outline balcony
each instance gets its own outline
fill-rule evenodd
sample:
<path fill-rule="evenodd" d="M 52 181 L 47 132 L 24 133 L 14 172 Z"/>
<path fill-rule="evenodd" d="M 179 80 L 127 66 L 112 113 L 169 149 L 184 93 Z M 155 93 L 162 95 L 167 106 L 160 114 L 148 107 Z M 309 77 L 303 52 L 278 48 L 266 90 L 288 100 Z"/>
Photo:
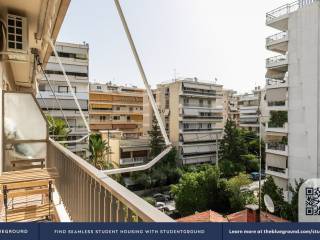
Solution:
<path fill-rule="evenodd" d="M 267 165 L 266 174 L 268 175 L 275 176 L 281 178 L 288 179 L 289 175 L 288 177 L 288 171 L 287 167 L 286 169 L 276 167 L 268 166 Z"/>
<path fill-rule="evenodd" d="M 182 162 L 184 165 L 193 164 L 210 163 L 215 163 L 216 159 L 216 156 L 211 154 L 212 155 L 206 155 L 190 156 L 186 156 L 182 157 Z"/>
<path fill-rule="evenodd" d="M 288 20 L 289 14 L 299 9 L 299 1 L 296 1 L 292 3 L 286 4 L 271 11 L 266 14 L 266 25 L 277 29 L 282 31 L 286 31 L 288 28 Z"/>
<path fill-rule="evenodd" d="M 266 38 L 266 48 L 269 50 L 277 52 L 281 54 L 286 54 L 286 53 L 288 50 L 288 32 L 281 32 L 276 34 L 275 34 Z"/>
<path fill-rule="evenodd" d="M 266 89 L 283 88 L 287 88 L 288 86 L 288 79 L 286 76 L 284 80 L 271 79 L 267 79 L 266 82 Z"/>
<path fill-rule="evenodd" d="M 272 57 L 266 59 L 266 68 L 269 69 L 274 69 L 281 72 L 287 72 L 288 68 L 288 59 L 286 55 L 280 55 Z"/>
<path fill-rule="evenodd" d="M 130 165 L 141 164 L 145 162 L 146 160 L 147 162 L 147 157 L 133 157 L 131 158 L 120 158 L 120 165 Z"/>
<path fill-rule="evenodd" d="M 268 108 L 268 110 L 273 111 L 287 111 L 288 109 L 288 100 L 284 100 L 282 101 L 269 101 L 267 102 Z"/>
<path fill-rule="evenodd" d="M 266 153 L 276 154 L 279 155 L 288 156 L 288 145 L 287 145 L 283 143 L 274 142 L 272 143 L 267 143 L 266 146 Z"/>
<path fill-rule="evenodd" d="M 82 159 L 65 148 L 61 145 L 50 139 L 48 145 L 48 156 L 47 163 L 48 167 L 56 169 L 59 176 L 56 180 L 55 187 L 68 214 L 71 220 L 77 222 L 138 222 L 142 221 L 147 222 L 172 222 L 173 220 L 169 217 L 149 204 L 139 197 L 111 178 L 102 173 L 86 161 Z"/>
<path fill-rule="evenodd" d="M 269 123 L 266 123 L 266 132 L 270 132 L 283 134 L 287 134 L 288 132 L 288 123 L 286 123 L 281 126 L 273 125 Z"/>

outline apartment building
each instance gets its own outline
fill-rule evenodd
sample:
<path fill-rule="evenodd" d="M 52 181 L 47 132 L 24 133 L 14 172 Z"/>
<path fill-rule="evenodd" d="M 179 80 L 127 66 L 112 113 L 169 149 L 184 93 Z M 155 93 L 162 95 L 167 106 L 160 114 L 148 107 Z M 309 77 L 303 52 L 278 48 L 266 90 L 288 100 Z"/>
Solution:
<path fill-rule="evenodd" d="M 238 96 L 236 91 L 227 89 L 223 91 L 224 110 L 224 120 L 226 121 L 227 119 L 231 120 L 235 122 L 236 126 L 239 126 L 239 121 L 240 115 L 238 103 L 239 100 L 239 96 Z"/>
<path fill-rule="evenodd" d="M 320 32 L 320 5 L 319 1 L 309 0 L 310 1 L 301 0 L 293 3 L 287 4 L 269 12 L 266 15 L 266 25 L 271 28 L 275 29 L 276 33 L 266 38 L 266 48 L 271 51 L 277 56 L 266 59 L 266 76 L 267 80 L 266 89 L 266 99 L 270 114 L 269 121 L 266 126 L 267 141 L 266 146 L 266 173 L 274 178 L 277 185 L 288 191 L 288 183 L 294 183 L 295 179 L 303 178 L 301 179 L 319 178 L 320 174 L 320 144 L 319 140 L 320 132 L 319 120 L 320 106 L 319 100 L 320 86 L 320 70 L 320 61 L 319 57 L 320 47 L 319 30 Z"/>
<path fill-rule="evenodd" d="M 260 87 L 256 87 L 252 92 L 253 93 L 247 93 L 238 96 L 238 103 L 240 116 L 239 117 L 239 127 L 241 128 L 259 133 L 259 116 L 261 97 L 261 91 Z"/>
<path fill-rule="evenodd" d="M 113 164 L 118 167 L 126 167 L 140 165 L 147 162 L 149 158 L 150 153 L 150 149 L 149 138 L 130 139 L 126 139 L 123 135 L 123 131 L 112 130 L 110 131 L 100 131 L 103 140 L 107 141 L 110 148 L 110 152 L 106 155 L 106 161 Z"/>
<path fill-rule="evenodd" d="M 52 53 L 44 71 L 41 75 L 39 81 L 37 98 L 38 102 L 45 113 L 55 118 L 59 118 L 65 120 L 69 128 L 68 140 L 74 141 L 88 135 L 88 131 L 78 109 L 62 71 L 54 54 Z M 89 45 L 86 43 L 80 44 L 60 42 L 56 42 L 55 46 L 69 80 L 85 116 L 88 120 L 89 79 L 88 75 L 89 69 Z M 79 154 L 84 154 L 88 148 L 87 140 L 82 142 L 74 142 L 68 144 L 68 148 L 72 151 Z"/>
<path fill-rule="evenodd" d="M 119 86 L 109 83 L 105 84 L 93 83 L 90 86 L 89 106 L 90 124 L 90 128 L 92 131 L 111 130 L 119 130 L 123 132 L 123 137 L 128 138 L 138 138 L 142 136 L 143 130 L 142 126 L 143 124 L 143 101 L 144 89 L 140 89 L 136 87 Z"/>
<path fill-rule="evenodd" d="M 180 162 L 182 164 L 216 163 L 217 153 L 217 144 L 222 136 L 224 124 L 223 113 L 223 100 L 222 85 L 218 85 L 213 83 L 207 83 L 200 81 L 196 78 L 187 78 L 185 79 L 177 79 L 169 83 L 159 84 L 154 92 L 164 124 L 170 140 L 177 149 Z M 152 112 L 150 108 L 146 108 L 144 116 L 148 116 L 144 122 L 145 133 L 149 130 L 152 119 Z M 147 97 L 144 102 L 147 103 Z"/>

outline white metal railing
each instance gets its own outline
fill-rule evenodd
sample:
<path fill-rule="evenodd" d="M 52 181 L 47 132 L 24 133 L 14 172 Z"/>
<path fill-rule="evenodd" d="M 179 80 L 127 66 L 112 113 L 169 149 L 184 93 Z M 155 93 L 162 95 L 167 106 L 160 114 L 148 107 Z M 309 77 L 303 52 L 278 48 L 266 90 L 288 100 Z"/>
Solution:
<path fill-rule="evenodd" d="M 288 81 L 287 83 L 288 78 L 286 76 L 285 79 L 282 80 L 274 79 L 267 78 L 266 81 L 266 88 L 274 88 L 287 87 L 288 85 Z"/>
<path fill-rule="evenodd" d="M 279 7 L 271 11 L 266 14 L 266 22 L 268 23 L 273 20 L 282 16 L 286 15 L 295 11 L 304 6 L 309 5 L 315 2 L 320 1 L 318 0 L 300 0 L 293 2 Z"/>
<path fill-rule="evenodd" d="M 296 11 L 298 8 L 299 10 L 299 1 L 295 1 L 295 2 L 287 4 L 286 4 L 275 9 L 271 11 L 266 14 L 266 19 L 267 23 L 272 20 L 274 19 L 290 13 Z"/>
<path fill-rule="evenodd" d="M 278 41 L 283 40 L 283 41 L 288 39 L 288 32 L 286 31 L 284 32 L 277 33 L 266 38 L 266 45 L 269 45 L 273 43 Z"/>
<path fill-rule="evenodd" d="M 95 168 L 90 164 L 58 143 L 50 139 L 48 143 L 48 155 L 47 166 L 51 168 L 56 168 L 59 175 L 55 182 L 55 187 L 60 196 L 63 203 L 72 221 L 79 222 L 135 222 L 139 221 L 152 222 L 170 222 L 175 221 L 163 213 L 105 174 Z"/>
<path fill-rule="evenodd" d="M 129 157 L 131 158 L 122 158 L 120 159 L 120 163 L 121 165 L 136 164 L 142 163 L 146 161 L 147 159 L 147 157 L 131 157 L 133 158 Z"/>
<path fill-rule="evenodd" d="M 284 66 L 287 62 L 287 60 L 288 60 L 286 55 L 276 55 L 278 56 L 271 57 L 266 59 L 266 63 L 267 67 L 271 65 L 273 65 L 277 64 L 281 65 L 283 64 Z"/>

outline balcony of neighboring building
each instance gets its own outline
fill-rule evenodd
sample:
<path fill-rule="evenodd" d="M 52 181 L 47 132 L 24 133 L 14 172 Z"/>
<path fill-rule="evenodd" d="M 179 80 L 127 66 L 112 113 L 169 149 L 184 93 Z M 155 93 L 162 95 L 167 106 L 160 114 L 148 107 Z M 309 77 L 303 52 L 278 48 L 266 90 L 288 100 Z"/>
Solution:
<path fill-rule="evenodd" d="M 216 161 L 216 157 L 215 154 L 204 154 L 206 155 L 190 156 L 182 156 L 182 162 L 184 165 L 193 164 L 213 163 L 217 162 Z"/>
<path fill-rule="evenodd" d="M 281 168 L 269 166 L 268 165 L 265 172 L 268 176 L 269 175 L 285 179 L 288 179 L 289 177 L 288 173 L 288 169 L 286 168 Z"/>
<path fill-rule="evenodd" d="M 288 145 L 286 143 L 282 142 L 269 142 L 267 143 L 266 144 L 266 150 L 265 148 L 266 153 L 276 154 L 279 155 L 288 156 Z"/>
<path fill-rule="evenodd" d="M 276 55 L 278 56 L 271 57 L 266 59 L 266 68 L 268 69 L 275 70 L 281 72 L 287 72 L 288 70 L 288 59 L 286 55 Z"/>
<path fill-rule="evenodd" d="M 217 139 L 220 140 L 223 132 L 223 128 L 215 128 L 215 129 L 209 132 L 198 132 L 200 131 L 192 132 L 186 132 L 180 133 L 180 137 L 179 138 L 180 142 L 184 143 L 185 144 L 192 143 L 211 142 L 215 142 Z"/>
<path fill-rule="evenodd" d="M 265 129 L 268 135 L 268 132 L 273 133 L 287 134 L 288 132 L 288 123 L 286 122 L 278 122 L 270 121 L 266 123 L 266 127 Z"/>
<path fill-rule="evenodd" d="M 267 79 L 266 82 L 266 88 L 267 90 L 277 88 L 288 88 L 288 77 L 284 77 L 284 79 L 283 80 L 275 79 Z"/>
<path fill-rule="evenodd" d="M 298 9 L 314 3 L 320 1 L 318 0 L 299 0 L 291 3 L 286 4 L 275 9 L 271 11 L 266 14 L 266 25 L 275 28 L 279 30 L 284 31 L 288 30 L 288 22 L 290 14 L 298 10 Z"/>
<path fill-rule="evenodd" d="M 282 100 L 278 101 L 269 101 L 267 102 L 268 110 L 273 111 L 287 111 L 288 109 L 288 100 Z"/>
<path fill-rule="evenodd" d="M 287 31 L 288 29 L 288 22 L 289 14 L 299 9 L 299 1 L 295 1 L 295 2 L 283 5 L 271 11 L 266 14 L 266 24 L 267 26 L 275 28 L 282 31 Z"/>
<path fill-rule="evenodd" d="M 280 53 L 281 54 L 286 54 L 286 53 L 288 50 L 288 33 L 286 30 L 285 32 L 281 32 L 273 35 L 266 38 L 266 48 L 269 50 Z"/>
<path fill-rule="evenodd" d="M 288 111 L 288 88 L 282 87 L 278 87 L 280 88 L 271 88 L 267 89 L 266 93 L 265 98 L 267 105 L 267 109 L 272 112 L 276 111 L 280 111 L 284 112 Z"/>

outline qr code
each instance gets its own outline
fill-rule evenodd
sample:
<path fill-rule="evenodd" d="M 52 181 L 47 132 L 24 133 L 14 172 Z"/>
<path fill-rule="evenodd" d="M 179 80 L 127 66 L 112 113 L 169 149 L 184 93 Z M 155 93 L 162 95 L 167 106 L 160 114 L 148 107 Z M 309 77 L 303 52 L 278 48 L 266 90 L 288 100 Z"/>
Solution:
<path fill-rule="evenodd" d="M 305 195 L 306 193 L 306 203 L 305 201 L 306 207 L 306 215 L 320 215 L 320 187 L 316 188 L 308 187 L 306 189 Z"/>

